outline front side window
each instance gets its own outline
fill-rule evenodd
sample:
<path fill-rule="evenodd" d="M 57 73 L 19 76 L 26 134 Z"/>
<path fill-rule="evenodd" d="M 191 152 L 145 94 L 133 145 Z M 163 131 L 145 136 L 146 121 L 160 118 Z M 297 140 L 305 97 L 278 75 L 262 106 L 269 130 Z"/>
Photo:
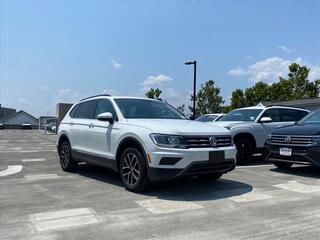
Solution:
<path fill-rule="evenodd" d="M 95 114 L 98 100 L 91 100 L 79 104 L 79 109 L 77 114 L 77 118 L 88 119 L 93 119 L 95 118 Z"/>
<path fill-rule="evenodd" d="M 311 113 L 305 117 L 300 121 L 299 122 L 298 124 L 304 125 L 305 124 L 320 124 L 320 111 L 318 110 L 319 111 L 315 111 Z"/>
<path fill-rule="evenodd" d="M 95 118 L 97 118 L 98 115 L 102 113 L 109 112 L 113 115 L 114 118 L 116 118 L 116 114 L 112 104 L 109 100 L 104 99 L 100 99 L 98 102 L 96 110 Z"/>
<path fill-rule="evenodd" d="M 145 99 L 115 99 L 115 101 L 122 113 L 125 118 L 138 118 L 159 119 L 187 119 L 180 112 L 175 109 L 165 102 Z"/>
<path fill-rule="evenodd" d="M 75 118 L 78 110 L 79 108 L 79 104 L 78 104 L 76 105 L 75 105 L 69 114 L 69 115 L 71 118 Z"/>
<path fill-rule="evenodd" d="M 218 116 L 219 115 L 204 115 L 202 116 L 201 116 L 195 119 L 195 121 L 206 122 L 211 122 L 215 120 Z"/>
<path fill-rule="evenodd" d="M 280 122 L 279 110 L 275 108 L 273 109 L 269 109 L 264 112 L 261 118 L 266 117 L 268 117 L 272 119 L 272 122 Z"/>
<path fill-rule="evenodd" d="M 293 109 L 279 109 L 280 113 L 281 121 L 284 122 L 295 122 L 300 120 L 308 114 L 308 112 L 306 111 L 297 110 Z"/>
<path fill-rule="evenodd" d="M 224 116 L 219 119 L 218 121 L 254 121 L 259 115 L 262 111 L 262 109 L 238 109 L 230 112 Z"/>

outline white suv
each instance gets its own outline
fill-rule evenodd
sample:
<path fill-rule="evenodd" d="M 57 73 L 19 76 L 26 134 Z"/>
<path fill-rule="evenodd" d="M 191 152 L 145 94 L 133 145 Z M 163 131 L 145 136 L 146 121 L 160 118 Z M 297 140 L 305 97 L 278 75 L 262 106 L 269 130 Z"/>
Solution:
<path fill-rule="evenodd" d="M 221 175 L 235 169 L 235 157 L 236 151 L 231 138 L 230 132 L 226 128 L 211 126 L 204 123 L 191 121 L 165 102 L 146 98 L 122 97 L 112 97 L 108 95 L 100 95 L 84 99 L 73 105 L 62 121 L 58 129 L 58 136 L 57 147 L 62 169 L 66 171 L 75 171 L 78 162 L 86 162 L 110 168 L 119 172 L 126 189 L 137 192 L 145 190 L 151 181 L 168 180 L 184 175 L 196 175 L 204 179 L 219 179 Z"/>
<path fill-rule="evenodd" d="M 308 110 L 281 106 L 273 106 L 267 107 L 261 104 L 257 105 L 257 106 L 235 109 L 219 119 L 218 121 L 211 123 L 217 126 L 221 126 L 230 130 L 237 149 L 237 163 L 247 163 L 252 160 L 254 155 L 263 155 L 264 151 L 264 144 L 271 133 L 275 128 L 294 124 L 295 122 L 300 120 L 310 112 Z"/>

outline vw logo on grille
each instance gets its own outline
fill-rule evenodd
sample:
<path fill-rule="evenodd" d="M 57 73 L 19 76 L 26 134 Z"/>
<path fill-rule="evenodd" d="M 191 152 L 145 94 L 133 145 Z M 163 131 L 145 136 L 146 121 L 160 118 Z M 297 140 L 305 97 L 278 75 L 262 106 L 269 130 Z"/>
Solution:
<path fill-rule="evenodd" d="M 217 141 L 215 137 L 209 137 L 209 141 L 211 146 L 215 147 L 217 145 Z"/>
<path fill-rule="evenodd" d="M 285 137 L 284 142 L 286 143 L 290 143 L 291 142 L 291 138 L 292 137 L 289 136 Z"/>

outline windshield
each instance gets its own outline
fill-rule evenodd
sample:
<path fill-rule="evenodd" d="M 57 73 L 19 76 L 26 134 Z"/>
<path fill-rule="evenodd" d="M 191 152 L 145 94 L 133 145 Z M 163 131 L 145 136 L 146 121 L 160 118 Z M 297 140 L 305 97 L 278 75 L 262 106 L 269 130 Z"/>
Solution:
<path fill-rule="evenodd" d="M 167 103 L 161 101 L 157 101 L 145 99 L 115 99 L 116 104 L 118 105 L 122 113 L 125 118 L 137 118 L 160 119 L 185 119 L 187 118 Z"/>
<path fill-rule="evenodd" d="M 237 109 L 239 110 L 234 110 L 230 112 L 224 116 L 219 119 L 218 121 L 254 121 L 262 111 L 264 109 Z"/>
<path fill-rule="evenodd" d="M 195 119 L 195 121 L 206 122 L 211 122 L 215 120 L 218 116 L 219 115 L 204 115 L 202 116 L 201 116 Z"/>
<path fill-rule="evenodd" d="M 306 116 L 301 120 L 297 123 L 302 125 L 307 124 L 320 124 L 320 110 L 319 110 L 312 112 Z"/>

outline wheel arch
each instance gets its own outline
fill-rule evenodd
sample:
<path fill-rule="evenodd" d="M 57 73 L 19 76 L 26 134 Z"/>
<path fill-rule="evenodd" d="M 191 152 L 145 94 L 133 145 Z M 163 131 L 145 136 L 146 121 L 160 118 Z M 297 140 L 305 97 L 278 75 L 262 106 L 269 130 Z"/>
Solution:
<path fill-rule="evenodd" d="M 120 141 L 120 142 L 117 148 L 115 157 L 116 165 L 116 170 L 119 171 L 120 159 L 122 153 L 126 148 L 131 147 L 135 147 L 139 150 L 140 150 L 146 160 L 147 158 L 146 153 L 144 148 L 140 141 L 135 138 L 130 136 L 131 137 L 126 137 Z"/>
<path fill-rule="evenodd" d="M 255 138 L 253 134 L 249 133 L 245 132 L 247 133 L 240 133 L 236 134 L 233 138 L 235 144 L 236 143 L 238 139 L 244 138 L 249 139 L 249 140 L 253 145 L 255 150 L 257 148 L 257 144 Z"/>
<path fill-rule="evenodd" d="M 62 134 L 59 138 L 59 139 L 57 147 L 59 149 L 61 144 L 62 144 L 63 141 L 67 141 L 70 145 L 71 149 L 72 147 L 70 141 L 67 135 L 66 134 Z"/>

